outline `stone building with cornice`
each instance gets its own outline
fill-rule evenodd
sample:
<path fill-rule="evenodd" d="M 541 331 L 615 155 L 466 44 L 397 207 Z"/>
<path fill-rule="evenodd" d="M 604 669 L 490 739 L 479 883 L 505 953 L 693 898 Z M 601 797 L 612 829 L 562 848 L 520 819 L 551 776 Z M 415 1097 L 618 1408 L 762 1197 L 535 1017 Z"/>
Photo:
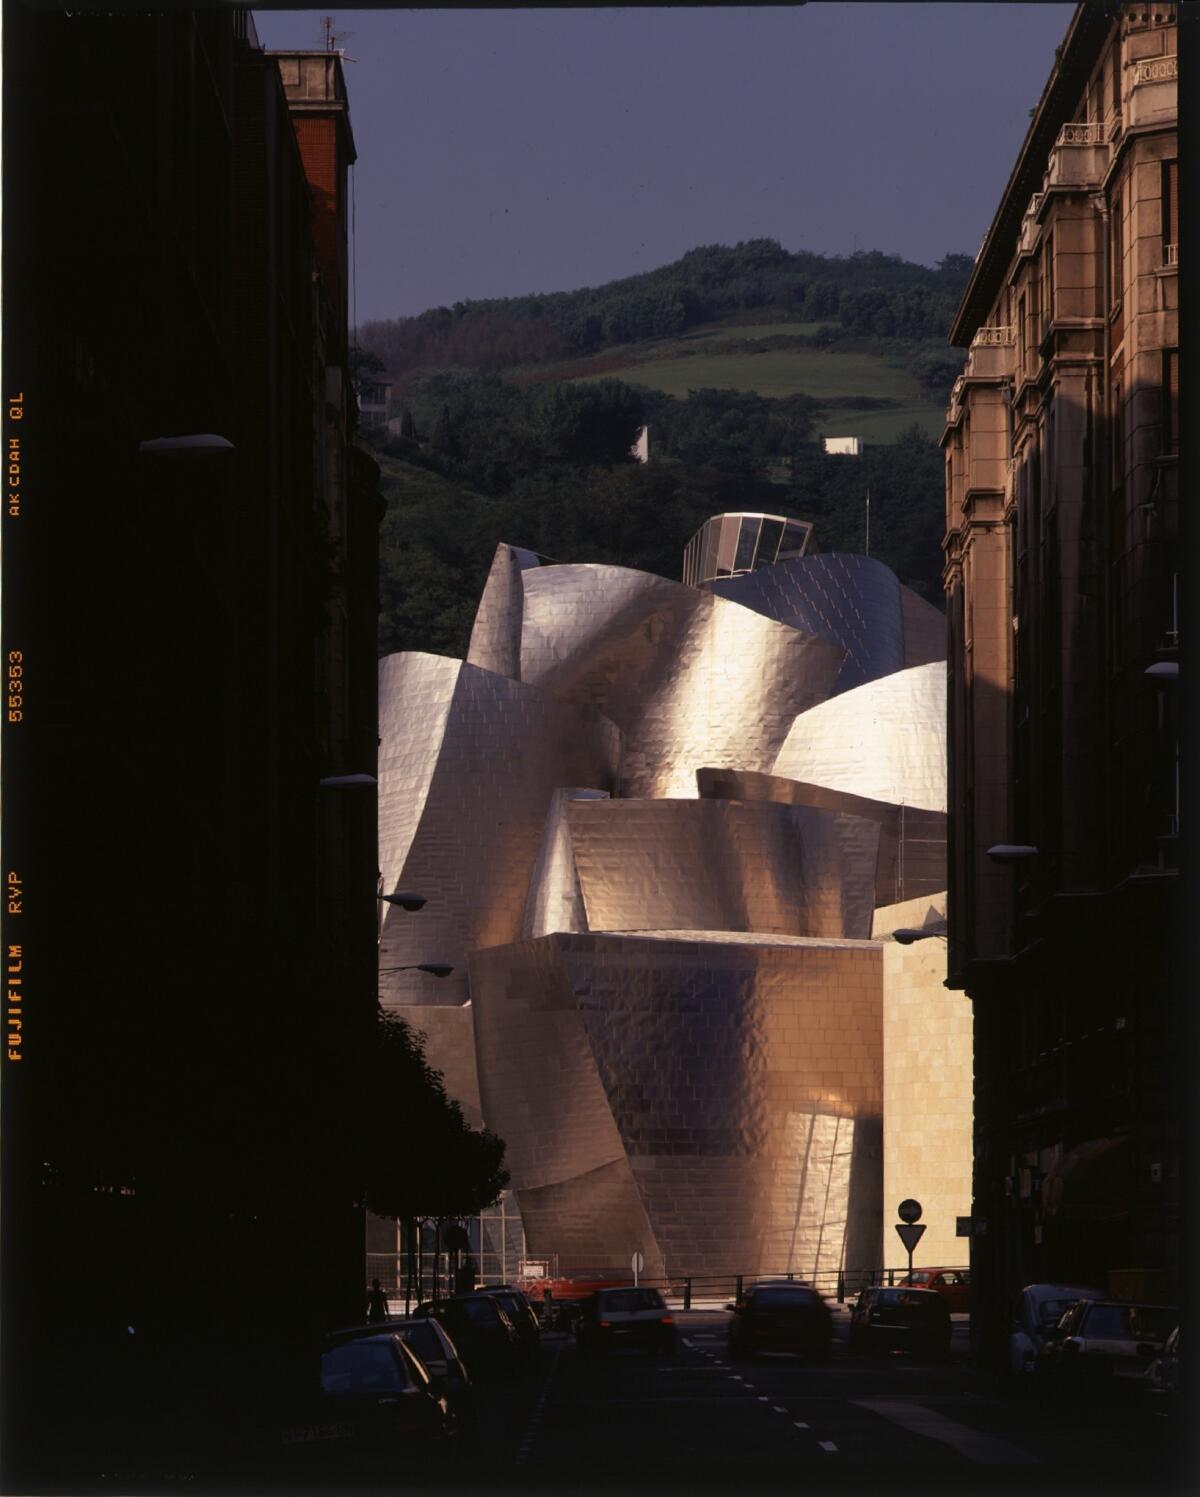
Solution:
<path fill-rule="evenodd" d="M 1178 1200 L 1179 998 L 1175 973 L 1178 815 L 1178 648 L 1179 252 L 1176 5 L 1078 5 L 981 249 L 950 336 L 969 356 L 953 391 L 943 436 L 946 482 L 945 582 L 949 631 L 949 985 L 968 993 L 974 1007 L 976 1356 L 1002 1358 L 1011 1295 L 1030 1280 L 1069 1279 L 1135 1298 L 1174 1301 L 1179 1289 Z"/>

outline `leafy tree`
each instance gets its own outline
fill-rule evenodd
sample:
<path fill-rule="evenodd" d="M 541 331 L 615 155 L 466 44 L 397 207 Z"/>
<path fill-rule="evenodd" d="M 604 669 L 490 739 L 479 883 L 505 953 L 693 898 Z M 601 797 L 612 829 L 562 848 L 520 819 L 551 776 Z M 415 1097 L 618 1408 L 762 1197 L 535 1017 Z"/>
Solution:
<path fill-rule="evenodd" d="M 438 307 L 413 318 L 368 323 L 362 337 L 398 380 L 422 371 L 455 367 L 486 372 L 550 362 L 620 344 L 673 337 L 702 324 L 753 311 L 812 319 L 840 317 L 848 331 L 861 335 L 922 339 L 944 336 L 974 265 L 970 256 L 947 254 L 934 270 L 874 251 L 830 258 L 804 251 L 790 253 L 775 241 L 762 238 L 737 244 L 700 246 L 669 265 L 596 288 L 516 298 L 457 303 L 452 309 Z"/>
<path fill-rule="evenodd" d="M 493 1204 L 510 1179 L 503 1167 L 504 1144 L 493 1132 L 469 1128 L 458 1104 L 447 1097 L 442 1078 L 426 1061 L 423 1040 L 401 1017 L 379 1010 L 365 1073 L 356 1079 L 362 1130 L 359 1169 L 364 1204 L 376 1214 L 395 1218 L 472 1215 Z"/>

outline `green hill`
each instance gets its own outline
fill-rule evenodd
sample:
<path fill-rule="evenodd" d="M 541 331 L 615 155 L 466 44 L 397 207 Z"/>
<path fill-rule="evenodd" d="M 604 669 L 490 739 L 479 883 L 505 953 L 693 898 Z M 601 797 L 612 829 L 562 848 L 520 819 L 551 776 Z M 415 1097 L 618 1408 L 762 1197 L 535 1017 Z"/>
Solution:
<path fill-rule="evenodd" d="M 949 255 L 935 271 L 874 253 L 841 259 L 788 253 L 770 241 L 693 251 L 671 266 L 596 289 L 454 306 L 361 330 L 367 366 L 388 371 L 403 415 L 380 449 L 388 507 L 381 534 L 380 647 L 464 654 L 477 599 L 497 542 L 510 541 L 560 561 L 613 563 L 678 578 L 684 545 L 706 518 L 723 510 L 765 510 L 813 520 L 820 550 L 861 551 L 865 545 L 865 491 L 871 494 L 871 551 L 928 600 L 940 602 L 943 466 L 936 440 L 960 357 L 946 346 L 944 335 L 972 262 Z M 826 456 L 819 440 L 826 435 L 861 435 L 868 444 L 861 458 Z M 651 461 L 643 466 L 629 452 L 642 425 L 651 431 Z"/>
<path fill-rule="evenodd" d="M 700 248 L 657 270 L 580 291 L 455 304 L 411 318 L 370 323 L 361 330 L 362 343 L 394 380 L 401 398 L 425 375 L 443 370 L 497 374 L 519 385 L 611 378 L 685 399 L 691 390 L 710 388 L 754 392 L 773 399 L 802 394 L 813 403 L 815 434 L 860 434 L 874 442 L 890 442 L 914 423 L 931 436 L 939 431 L 949 389 L 962 360 L 945 343 L 946 332 L 971 268 L 968 256 L 947 255 L 935 270 L 875 252 L 836 258 L 786 250 L 772 240 Z M 849 425 L 842 408 L 849 399 L 860 402 Z"/>

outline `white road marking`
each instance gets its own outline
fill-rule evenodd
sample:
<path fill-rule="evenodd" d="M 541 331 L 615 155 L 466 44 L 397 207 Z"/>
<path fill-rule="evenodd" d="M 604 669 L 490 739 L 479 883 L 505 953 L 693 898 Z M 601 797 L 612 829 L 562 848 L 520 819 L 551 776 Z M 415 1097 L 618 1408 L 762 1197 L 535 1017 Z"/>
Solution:
<path fill-rule="evenodd" d="M 770 1401 L 766 1395 L 758 1395 L 758 1401 L 765 1402 Z"/>
<path fill-rule="evenodd" d="M 994 1436 L 974 1430 L 922 1405 L 898 1399 L 859 1400 L 852 1401 L 918 1434 L 950 1445 L 970 1460 L 990 1464 L 1041 1464 L 1037 1458 L 1009 1442 Z"/>
<path fill-rule="evenodd" d="M 686 1337 L 681 1338 L 682 1343 L 685 1347 L 692 1348 L 693 1346 L 693 1341 Z"/>
<path fill-rule="evenodd" d="M 818 1443 L 820 1447 L 828 1452 L 836 1452 L 838 1448 L 834 1442 L 828 1441 L 819 1441 Z"/>
<path fill-rule="evenodd" d="M 794 1427 L 801 1429 L 808 1429 L 810 1426 L 806 1423 L 802 1422 L 794 1421 Z"/>
<path fill-rule="evenodd" d="M 773 1406 L 774 1411 L 783 1414 L 787 1412 L 786 1408 L 779 1406 Z"/>
<path fill-rule="evenodd" d="M 563 1349 L 561 1344 L 555 1351 L 543 1388 L 518 1451 L 515 1458 L 515 1464 L 522 1465 L 528 1460 L 542 1415 L 547 1398 Z"/>

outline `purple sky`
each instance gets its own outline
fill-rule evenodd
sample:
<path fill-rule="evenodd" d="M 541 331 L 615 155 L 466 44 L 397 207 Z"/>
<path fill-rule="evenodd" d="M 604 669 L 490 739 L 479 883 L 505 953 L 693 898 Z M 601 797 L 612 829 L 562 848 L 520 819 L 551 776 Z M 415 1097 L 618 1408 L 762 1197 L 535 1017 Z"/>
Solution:
<path fill-rule="evenodd" d="M 356 145 L 356 308 L 359 321 L 410 314 L 453 301 L 595 285 L 669 262 L 696 245 L 762 237 L 829 255 L 873 248 L 931 265 L 946 252 L 975 253 L 991 218 L 1074 8 L 1071 4 L 825 2 L 790 8 L 455 11 L 331 10 L 345 52 Z M 254 11 L 260 38 L 267 48 L 320 46 L 321 9 Z"/>

